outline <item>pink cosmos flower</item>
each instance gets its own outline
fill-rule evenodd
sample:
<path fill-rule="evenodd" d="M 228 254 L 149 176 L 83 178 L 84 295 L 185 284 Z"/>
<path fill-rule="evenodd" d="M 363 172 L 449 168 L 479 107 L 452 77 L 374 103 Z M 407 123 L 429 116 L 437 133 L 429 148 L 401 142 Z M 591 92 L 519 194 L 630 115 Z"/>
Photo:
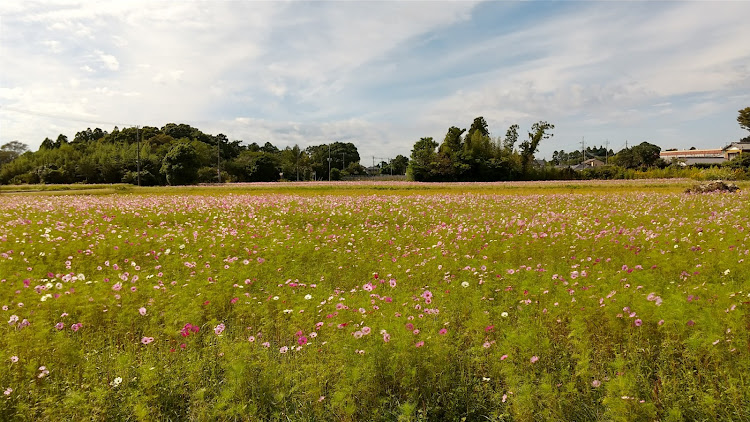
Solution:
<path fill-rule="evenodd" d="M 539 357 L 535 355 L 530 358 L 530 363 L 536 363 L 539 359 Z"/>
<path fill-rule="evenodd" d="M 386 333 L 384 333 L 383 336 L 383 340 L 386 344 L 387 343 L 389 342 L 391 338 L 390 334 Z"/>
<path fill-rule="evenodd" d="M 82 323 L 76 323 L 71 326 L 71 329 L 75 332 L 76 332 L 82 327 Z"/>
<path fill-rule="evenodd" d="M 502 355 L 500 359 L 502 361 L 508 358 L 508 355 L 506 354 L 504 355 Z"/>
<path fill-rule="evenodd" d="M 484 342 L 483 345 L 484 348 L 488 348 L 491 347 L 491 343 L 489 342 Z"/>
<path fill-rule="evenodd" d="M 439 332 L 440 335 L 445 335 L 447 333 L 447 329 L 446 328 L 442 328 Z"/>
<path fill-rule="evenodd" d="M 147 312 L 146 308 L 145 307 L 141 307 L 140 309 L 139 307 L 139 311 L 138 309 L 140 315 L 145 316 Z"/>
<path fill-rule="evenodd" d="M 391 288 L 395 288 L 397 285 L 396 279 L 390 279 L 389 284 Z"/>
<path fill-rule="evenodd" d="M 15 355 L 10 357 L 11 362 L 14 363 L 18 362 L 19 359 L 17 355 L 16 357 Z"/>
<path fill-rule="evenodd" d="M 217 335 L 221 335 L 225 329 L 225 325 L 223 323 L 219 323 L 214 329 L 215 334 Z"/>
<path fill-rule="evenodd" d="M 367 326 L 366 326 L 361 329 L 361 330 L 364 335 L 369 335 L 371 332 L 371 328 Z"/>
<path fill-rule="evenodd" d="M 279 350 L 279 352 L 283 354 L 287 353 L 288 349 L 288 347 L 286 346 L 282 346 Z"/>
<path fill-rule="evenodd" d="M 421 348 L 420 347 L 424 346 L 424 341 L 421 341 L 415 344 L 416 349 L 417 348 Z"/>
<path fill-rule="evenodd" d="M 638 327 L 640 327 L 642 325 L 642 321 L 641 319 L 637 319 L 634 321 L 634 325 Z"/>
<path fill-rule="evenodd" d="M 304 346 L 308 341 L 307 337 L 303 336 L 302 336 L 298 338 L 298 341 L 297 341 L 300 346 Z"/>
<path fill-rule="evenodd" d="M 600 381 L 595 379 L 595 380 L 592 381 L 592 387 L 597 388 L 601 386 L 601 382 Z"/>
<path fill-rule="evenodd" d="M 152 337 L 145 337 L 145 336 L 141 339 L 141 343 L 145 345 L 147 345 L 154 341 L 154 338 Z"/>
<path fill-rule="evenodd" d="M 248 339 L 249 342 L 255 342 L 255 338 L 254 336 L 250 336 Z"/>
<path fill-rule="evenodd" d="M 58 330 L 62 330 L 64 327 L 64 323 L 60 322 L 56 324 L 55 327 Z"/>

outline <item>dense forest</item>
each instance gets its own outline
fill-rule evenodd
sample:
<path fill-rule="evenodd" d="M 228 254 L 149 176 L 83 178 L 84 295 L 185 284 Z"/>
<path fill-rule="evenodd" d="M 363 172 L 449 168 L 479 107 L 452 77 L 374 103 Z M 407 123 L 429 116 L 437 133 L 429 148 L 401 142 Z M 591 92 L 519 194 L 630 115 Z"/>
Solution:
<path fill-rule="evenodd" d="M 239 140 L 230 141 L 224 134 L 210 135 L 188 125 L 170 123 L 161 128 L 151 127 L 114 129 L 110 132 L 97 128 L 78 132 L 72 140 L 61 134 L 54 140 L 46 138 L 37 152 L 30 152 L 24 144 L 16 141 L 0 146 L 0 184 L 39 183 L 127 183 L 145 185 L 181 185 L 199 183 L 275 181 L 282 180 L 339 180 L 343 177 L 365 174 L 367 170 L 360 163 L 360 156 L 355 144 L 338 142 L 312 146 L 302 149 L 298 146 L 279 149 L 268 141 L 263 145 L 252 143 L 246 146 Z M 368 171 L 387 174 L 405 174 L 408 163 L 407 157 L 398 156 L 388 162 L 383 161 Z"/>

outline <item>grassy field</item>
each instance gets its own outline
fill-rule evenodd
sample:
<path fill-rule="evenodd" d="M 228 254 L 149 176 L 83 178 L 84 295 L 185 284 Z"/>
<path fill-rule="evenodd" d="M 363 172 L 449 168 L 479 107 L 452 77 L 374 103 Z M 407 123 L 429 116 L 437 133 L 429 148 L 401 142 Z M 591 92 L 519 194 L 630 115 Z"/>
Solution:
<path fill-rule="evenodd" d="M 641 179 L 612 181 L 600 180 L 574 181 L 538 181 L 471 183 L 427 183 L 394 181 L 382 182 L 375 181 L 349 182 L 291 182 L 269 183 L 241 183 L 189 186 L 165 187 L 139 187 L 127 184 L 101 185 L 10 185 L 0 186 L 0 194 L 84 195 L 135 194 L 174 195 L 182 194 L 197 195 L 211 195 L 244 194 L 249 195 L 270 194 L 317 195 L 343 195 L 392 194 L 397 195 L 417 193 L 421 194 L 476 193 L 505 195 L 510 194 L 525 195 L 559 193 L 593 193 L 630 192 L 681 192 L 698 182 L 688 179 Z M 750 189 L 750 182 L 740 181 L 735 183 L 746 189 Z"/>
<path fill-rule="evenodd" d="M 544 182 L 465 184 L 369 183 L 285 183 L 167 188 L 136 188 L 125 186 L 59 187 L 50 191 L 0 192 L 0 314 L 5 322 L 0 330 L 0 420 L 501 420 L 750 420 L 750 196 L 747 184 L 739 194 L 683 194 L 692 181 L 647 181 L 617 182 Z"/>

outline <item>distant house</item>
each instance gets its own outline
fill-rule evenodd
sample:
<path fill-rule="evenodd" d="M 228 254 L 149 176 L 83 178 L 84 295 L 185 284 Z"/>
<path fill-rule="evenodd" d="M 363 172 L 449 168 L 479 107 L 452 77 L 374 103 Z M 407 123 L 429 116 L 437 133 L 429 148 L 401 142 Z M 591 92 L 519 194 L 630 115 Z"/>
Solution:
<path fill-rule="evenodd" d="M 742 154 L 746 153 L 750 153 L 750 140 L 741 140 L 743 141 L 735 142 L 725 147 L 721 151 L 723 152 L 725 160 L 730 160 Z"/>
<path fill-rule="evenodd" d="M 576 165 L 569 167 L 573 170 L 578 171 L 582 171 L 586 169 L 589 169 L 603 166 L 606 164 L 600 160 L 593 158 L 595 159 L 589 159 L 582 162 Z"/>
<path fill-rule="evenodd" d="M 724 151 L 721 149 L 694 149 L 692 150 L 673 150 L 660 152 L 660 157 L 666 161 L 670 162 L 675 160 L 684 165 L 707 164 L 719 164 L 727 160 Z"/>
<path fill-rule="evenodd" d="M 584 161 L 580 164 L 584 166 L 584 168 L 591 168 L 603 166 L 605 165 L 605 163 L 597 159 L 593 158 L 594 159 L 589 159 Z"/>

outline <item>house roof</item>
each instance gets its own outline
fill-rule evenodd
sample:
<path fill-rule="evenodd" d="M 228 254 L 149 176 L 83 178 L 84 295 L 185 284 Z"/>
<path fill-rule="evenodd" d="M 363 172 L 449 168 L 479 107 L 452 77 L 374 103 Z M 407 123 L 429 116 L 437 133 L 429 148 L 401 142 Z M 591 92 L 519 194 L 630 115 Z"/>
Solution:
<path fill-rule="evenodd" d="M 750 142 L 746 142 L 742 141 L 740 142 L 735 142 L 723 148 L 722 151 L 732 150 L 739 151 L 750 151 Z"/>
<path fill-rule="evenodd" d="M 679 157 L 717 157 L 723 155 L 723 149 L 697 149 L 695 150 L 686 150 L 668 151 L 664 151 L 660 152 L 660 157 L 678 158 Z"/>

